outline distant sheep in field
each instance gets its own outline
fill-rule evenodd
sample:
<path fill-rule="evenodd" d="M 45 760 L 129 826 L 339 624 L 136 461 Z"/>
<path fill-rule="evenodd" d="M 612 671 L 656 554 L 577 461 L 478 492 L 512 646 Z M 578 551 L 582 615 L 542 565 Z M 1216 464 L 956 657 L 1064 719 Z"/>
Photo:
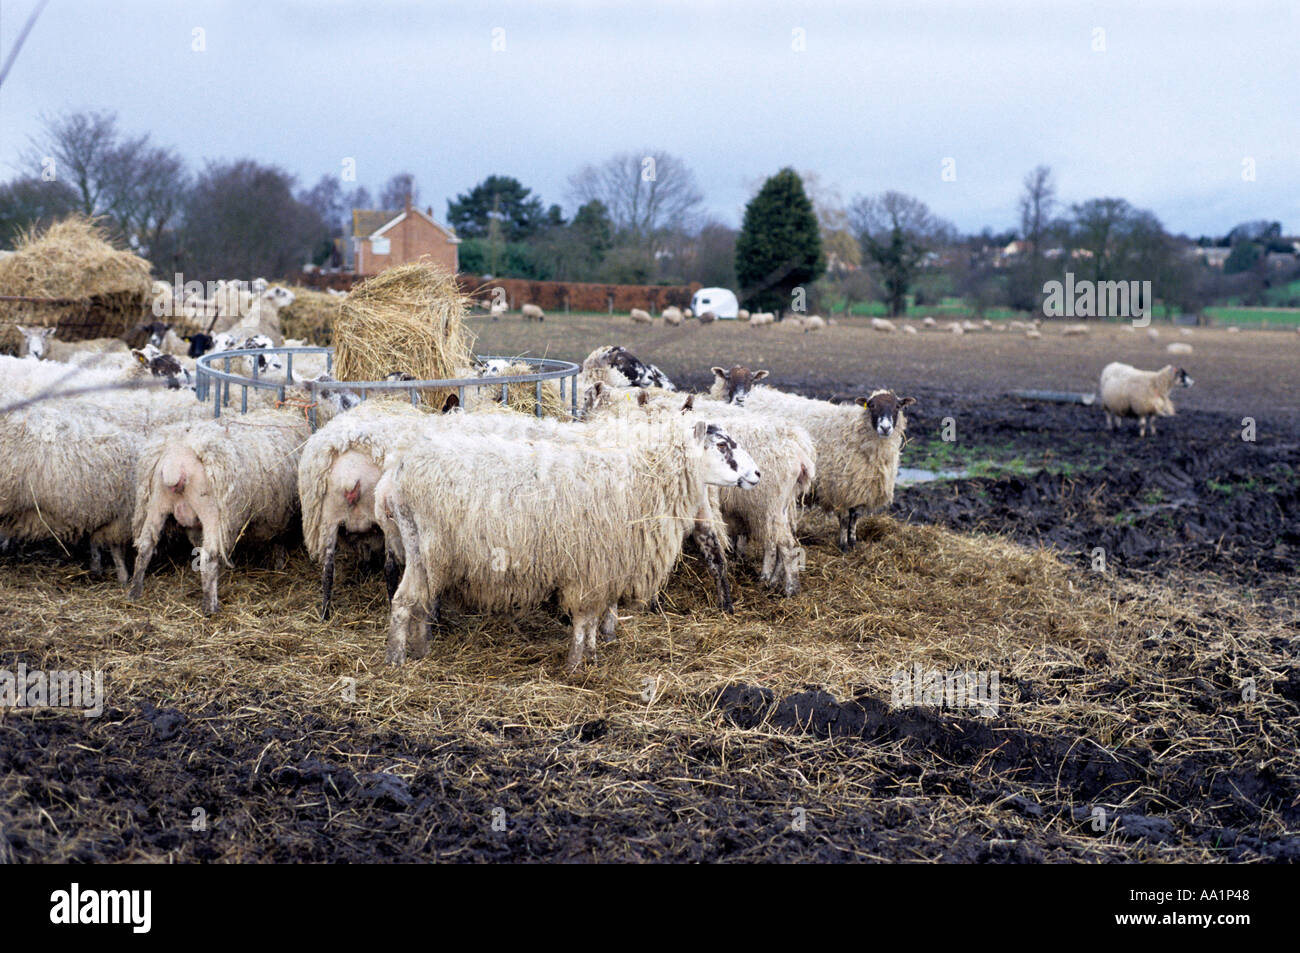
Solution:
<path fill-rule="evenodd" d="M 682 324 L 683 316 L 682 310 L 674 306 L 666 307 L 662 312 L 662 316 L 667 324 L 673 326 L 678 326 Z"/>
<path fill-rule="evenodd" d="M 692 309 L 687 308 L 682 311 L 683 319 L 691 319 L 694 315 Z"/>
<path fill-rule="evenodd" d="M 630 312 L 631 319 L 634 323 L 643 324 L 652 324 L 653 320 L 652 316 L 646 310 L 634 308 Z"/>
<path fill-rule="evenodd" d="M 247 414 L 166 426 L 151 436 L 141 451 L 137 470 L 134 533 L 137 555 L 130 593 L 132 599 L 141 598 L 144 575 L 169 517 L 186 529 L 199 552 L 199 566 L 202 582 L 202 611 L 209 616 L 220 608 L 217 590 L 220 562 L 230 566 L 229 554 L 239 540 L 273 540 L 288 527 L 298 507 L 297 474 L 300 451 L 310 432 L 304 417 L 280 410 L 261 409 Z"/>
<path fill-rule="evenodd" d="M 901 332 L 908 334 L 915 335 L 919 333 L 915 326 L 908 324 L 906 324 L 901 327 Z"/>
<path fill-rule="evenodd" d="M 961 326 L 964 332 L 970 333 L 979 331 L 980 327 L 970 320 L 963 320 Z"/>
<path fill-rule="evenodd" d="M 746 320 L 750 326 L 755 327 L 770 325 L 774 322 L 774 315 L 769 312 L 758 312 L 748 315 Z"/>
<path fill-rule="evenodd" d="M 924 327 L 931 328 L 935 327 L 937 323 L 935 319 L 931 316 L 927 316 L 922 319 L 922 324 Z"/>
<path fill-rule="evenodd" d="M 1160 335 L 1158 330 L 1154 328 L 1149 328 L 1147 331 L 1147 335 L 1149 339 L 1154 341 L 1159 339 Z"/>
<path fill-rule="evenodd" d="M 1236 326 L 1231 326 L 1227 328 L 1227 333 L 1240 333 L 1240 328 Z"/>
<path fill-rule="evenodd" d="M 1145 437 L 1149 426 L 1150 432 L 1155 435 L 1155 417 L 1172 416 L 1176 413 L 1170 394 L 1174 386 L 1191 387 L 1194 380 L 1182 369 L 1169 364 L 1158 371 L 1142 371 L 1122 362 L 1112 362 L 1103 369 L 1099 383 L 1100 402 L 1106 418 L 1107 429 L 1114 431 L 1125 417 L 1138 417 L 1140 435 Z"/>
<path fill-rule="evenodd" d="M 814 332 L 826 329 L 827 325 L 825 319 L 818 315 L 811 315 L 806 317 L 803 323 L 803 328 L 805 332 Z"/>
<path fill-rule="evenodd" d="M 542 308 L 534 304 L 529 303 L 524 305 L 521 310 L 521 316 L 523 321 L 536 321 L 540 322 L 544 321 L 545 315 Z"/>
<path fill-rule="evenodd" d="M 1188 355 L 1193 353 L 1193 345 L 1183 342 L 1173 342 L 1166 346 L 1166 351 L 1171 354 L 1184 355 Z"/>
<path fill-rule="evenodd" d="M 700 324 L 705 324 L 712 323 L 717 320 L 716 314 L 710 310 L 709 311 L 705 311 L 698 316 L 698 320 Z"/>
<path fill-rule="evenodd" d="M 1024 333 L 1025 338 L 1031 340 L 1038 340 L 1042 338 L 1041 332 L 1037 329 L 1032 327 Z"/>
<path fill-rule="evenodd" d="M 884 318 L 874 317 L 870 321 L 870 326 L 873 330 L 881 332 L 890 333 L 896 332 L 898 329 L 894 322 Z"/>
<path fill-rule="evenodd" d="M 954 321 L 949 324 L 949 329 L 951 333 L 958 334 L 962 334 L 966 333 L 966 330 L 961 323 Z"/>
<path fill-rule="evenodd" d="M 750 321 L 751 317 L 751 313 L 746 309 L 739 309 L 737 313 L 737 319 L 740 321 Z"/>
<path fill-rule="evenodd" d="M 488 305 L 493 320 L 498 320 L 500 316 L 505 314 L 509 310 L 505 301 L 493 301 Z"/>
<path fill-rule="evenodd" d="M 1061 333 L 1063 337 L 1087 336 L 1090 332 L 1089 327 L 1085 324 L 1073 324 L 1064 326 Z"/>

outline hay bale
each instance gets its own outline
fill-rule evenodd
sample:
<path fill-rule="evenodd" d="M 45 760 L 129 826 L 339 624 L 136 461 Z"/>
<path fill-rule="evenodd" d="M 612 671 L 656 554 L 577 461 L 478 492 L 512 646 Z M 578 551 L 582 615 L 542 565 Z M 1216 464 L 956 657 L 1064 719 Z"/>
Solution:
<path fill-rule="evenodd" d="M 464 324 L 470 298 L 461 292 L 453 275 L 425 264 L 416 263 L 390 268 L 356 286 L 340 305 L 333 331 L 335 376 L 344 381 L 382 381 L 393 373 L 407 373 L 415 380 L 454 379 L 472 363 L 473 336 Z M 438 410 L 455 389 L 434 388 L 423 393 L 425 407 Z"/>
<path fill-rule="evenodd" d="M 0 350 L 16 351 L 20 338 L 12 324 L 57 326 L 56 339 L 70 341 L 99 337 L 122 336 L 146 319 L 153 296 L 149 261 L 112 246 L 103 228 L 94 220 L 75 216 L 56 222 L 43 232 L 33 230 L 21 235 L 14 253 L 0 260 L 0 295 L 65 299 L 63 304 L 41 304 L 26 302 L 0 302 Z"/>
<path fill-rule="evenodd" d="M 334 325 L 344 298 L 301 286 L 289 286 L 295 297 L 293 303 L 280 309 L 279 316 L 284 337 L 301 339 L 320 346 L 327 346 L 331 343 Z"/>

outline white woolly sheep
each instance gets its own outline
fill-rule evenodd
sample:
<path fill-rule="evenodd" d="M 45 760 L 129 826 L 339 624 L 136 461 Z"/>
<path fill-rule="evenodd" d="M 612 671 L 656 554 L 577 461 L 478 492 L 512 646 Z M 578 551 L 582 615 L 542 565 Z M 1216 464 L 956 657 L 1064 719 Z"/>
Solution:
<path fill-rule="evenodd" d="M 927 316 L 922 319 L 922 323 L 924 327 L 931 328 L 935 327 L 937 323 L 935 318 L 931 316 Z"/>
<path fill-rule="evenodd" d="M 303 417 L 282 411 L 262 409 L 216 419 L 170 425 L 152 435 L 141 450 L 137 472 L 133 534 L 137 553 L 130 594 L 134 600 L 142 597 L 143 577 L 169 517 L 186 529 L 199 552 L 203 612 L 209 616 L 219 610 L 218 581 L 220 562 L 231 565 L 229 555 L 238 540 L 272 540 L 287 528 L 297 510 L 297 467 L 301 449 L 310 432 Z"/>
<path fill-rule="evenodd" d="M 124 340 L 114 337 L 105 337 L 74 341 L 60 341 L 55 338 L 57 327 L 14 325 L 23 339 L 19 347 L 19 357 L 30 357 L 40 360 L 67 361 L 75 355 L 89 353 L 127 353 L 129 349 Z"/>
<path fill-rule="evenodd" d="M 653 323 L 653 318 L 648 312 L 642 309 L 633 308 L 630 312 L 631 319 L 634 323 L 643 324 L 649 324 Z"/>
<path fill-rule="evenodd" d="M 919 333 L 916 327 L 910 324 L 906 324 L 901 327 L 901 330 L 903 333 L 915 335 Z"/>
<path fill-rule="evenodd" d="M 623 346 L 604 346 L 593 350 L 584 361 L 578 385 L 580 391 L 598 380 L 603 380 L 615 386 L 656 387 L 671 391 L 677 390 L 673 382 L 655 365 L 642 362 Z"/>
<path fill-rule="evenodd" d="M 1105 414 L 1107 429 L 1114 431 L 1125 417 L 1138 417 L 1140 435 L 1145 437 L 1149 426 L 1150 432 L 1155 435 L 1155 416 L 1173 416 L 1176 411 L 1170 396 L 1173 386 L 1190 387 L 1194 382 L 1184 369 L 1169 364 L 1157 371 L 1143 371 L 1122 362 L 1112 362 L 1103 369 L 1099 383 L 1100 404 Z"/>
<path fill-rule="evenodd" d="M 542 307 L 529 303 L 523 305 L 521 312 L 522 320 L 527 321 L 536 321 L 540 322 L 544 321 L 545 315 Z"/>
<path fill-rule="evenodd" d="M 444 442 L 422 441 L 404 450 L 395 468 L 387 468 L 376 494 L 376 515 L 398 525 L 406 553 L 406 568 L 393 599 L 386 659 L 394 665 L 427 652 L 420 613 L 435 605 L 444 592 L 455 593 L 463 605 L 481 611 L 506 611 L 538 605 L 554 592 L 572 621 L 573 633 L 567 668 L 572 672 L 595 650 L 597 626 L 619 599 L 646 601 L 657 593 L 680 556 L 684 535 L 694 524 L 707 498 L 706 486 L 758 482 L 751 459 L 720 428 L 664 414 L 634 426 L 618 444 L 538 441 L 528 445 L 496 435 L 456 434 Z M 491 482 L 481 479 L 484 471 L 497 475 Z"/>
<path fill-rule="evenodd" d="M 683 318 L 683 313 L 679 307 L 671 306 L 662 310 L 662 316 L 667 324 L 671 326 L 678 326 L 682 324 Z"/>
<path fill-rule="evenodd" d="M 912 397 L 899 398 L 893 392 L 881 389 L 857 401 L 857 406 L 838 405 L 790 394 L 761 385 L 753 388 L 746 400 L 747 409 L 805 428 L 811 436 L 816 450 L 816 475 L 810 501 L 839 517 L 839 547 L 845 552 L 856 543 L 856 522 L 866 510 L 882 510 L 892 504 L 906 422 L 902 409 L 915 403 Z"/>
<path fill-rule="evenodd" d="M 1090 332 L 1089 327 L 1085 324 L 1073 324 L 1062 327 L 1062 336 L 1066 337 L 1081 336 L 1087 336 Z"/>
<path fill-rule="evenodd" d="M 825 319 L 818 315 L 811 315 L 804 318 L 803 327 L 805 333 L 823 330 L 827 327 Z"/>
<path fill-rule="evenodd" d="M 86 407 L 50 399 L 0 415 L 0 451 L 5 461 L 0 470 L 0 537 L 24 540 L 55 539 L 65 546 L 87 539 L 91 548 L 91 570 L 97 575 L 100 570 L 100 546 L 109 548 L 120 583 L 128 579 L 123 547 L 131 540 L 130 527 L 135 488 L 133 480 L 134 465 L 143 438 Z"/>
<path fill-rule="evenodd" d="M 1167 345 L 1166 350 L 1169 354 L 1189 355 L 1193 353 L 1193 345 L 1183 342 L 1174 342 Z"/>
<path fill-rule="evenodd" d="M 767 312 L 756 312 L 758 313 L 749 314 L 747 318 L 748 324 L 753 327 L 757 327 L 770 325 L 774 323 L 775 317 L 773 313 Z"/>
<path fill-rule="evenodd" d="M 740 321 L 747 321 L 751 319 L 752 315 L 747 309 L 739 309 L 737 313 L 737 319 Z"/>
<path fill-rule="evenodd" d="M 891 333 L 897 331 L 898 329 L 894 322 L 884 318 L 875 317 L 870 320 L 870 327 L 874 330 L 887 333 Z"/>

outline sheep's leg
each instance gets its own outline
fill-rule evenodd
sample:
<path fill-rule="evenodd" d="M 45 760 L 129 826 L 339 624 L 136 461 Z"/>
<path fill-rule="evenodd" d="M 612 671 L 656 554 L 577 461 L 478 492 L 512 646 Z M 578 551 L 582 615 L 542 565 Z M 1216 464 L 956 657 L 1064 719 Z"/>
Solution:
<path fill-rule="evenodd" d="M 202 587 L 201 609 L 205 615 L 211 616 L 219 610 L 218 583 L 220 571 L 220 557 L 218 553 L 205 546 L 200 552 L 200 572 Z"/>
<path fill-rule="evenodd" d="M 851 508 L 848 512 L 848 535 L 849 547 L 851 548 L 857 543 L 856 526 L 866 507 L 858 506 Z"/>
<path fill-rule="evenodd" d="M 742 532 L 735 535 L 733 547 L 737 563 L 742 559 L 749 540 L 748 534 Z"/>
<path fill-rule="evenodd" d="M 277 542 L 273 544 L 273 564 L 276 571 L 283 571 L 287 564 L 289 559 L 289 553 L 287 548 L 283 543 Z"/>
<path fill-rule="evenodd" d="M 337 530 L 331 537 L 325 548 L 322 561 L 322 584 L 321 619 L 326 622 L 331 617 L 331 607 L 332 591 L 334 578 L 337 535 Z"/>
<path fill-rule="evenodd" d="M 390 612 L 389 636 L 387 643 L 385 661 L 393 665 L 402 665 L 406 657 L 406 644 L 412 613 L 412 604 L 408 582 L 409 568 L 408 574 L 404 574 L 403 579 L 394 595 Z"/>
<path fill-rule="evenodd" d="M 697 520 L 694 537 L 709 570 L 714 575 L 717 586 L 720 606 L 725 613 L 733 613 L 734 609 L 728 579 L 726 558 L 716 533 L 710 525 Z"/>
<path fill-rule="evenodd" d="M 109 551 L 114 563 L 115 573 L 117 580 L 120 584 L 125 585 L 129 579 L 129 575 L 125 559 L 124 550 L 124 546 L 119 543 L 109 545 Z"/>
<path fill-rule="evenodd" d="M 101 576 L 103 571 L 102 560 L 102 553 L 98 544 L 92 542 L 90 545 L 90 562 L 89 569 L 92 576 L 97 577 Z"/>
<path fill-rule="evenodd" d="M 1145 416 L 1139 416 L 1139 434 L 1141 438 L 1147 437 L 1148 418 Z"/>
<path fill-rule="evenodd" d="M 600 623 L 600 632 L 606 641 L 614 641 L 616 637 L 617 616 L 616 605 L 612 604 L 606 609 Z"/>
<path fill-rule="evenodd" d="M 590 613 L 585 613 L 573 611 L 573 634 L 572 641 L 566 664 L 566 671 L 571 674 L 576 672 L 589 653 L 593 660 L 595 656 L 595 636 L 596 618 Z"/>
<path fill-rule="evenodd" d="M 852 545 L 850 538 L 850 528 L 851 511 L 839 517 L 839 531 L 838 546 L 841 551 L 847 553 Z"/>
<path fill-rule="evenodd" d="M 392 599 L 400 582 L 402 573 L 394 554 L 386 549 L 385 553 L 384 572 L 388 600 L 391 606 Z"/>
<path fill-rule="evenodd" d="M 128 598 L 135 600 L 142 598 L 143 577 L 155 551 L 156 546 L 168 514 L 158 510 L 152 510 L 135 542 L 137 551 L 134 569 Z"/>

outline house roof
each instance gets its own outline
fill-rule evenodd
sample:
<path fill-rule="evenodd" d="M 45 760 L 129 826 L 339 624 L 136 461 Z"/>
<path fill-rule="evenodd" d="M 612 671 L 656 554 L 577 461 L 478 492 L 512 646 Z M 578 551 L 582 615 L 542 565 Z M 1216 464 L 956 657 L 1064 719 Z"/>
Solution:
<path fill-rule="evenodd" d="M 379 237 L 405 219 L 407 215 L 413 212 L 446 233 L 450 242 L 457 243 L 461 241 L 448 226 L 443 225 L 424 212 L 415 208 L 404 211 L 368 210 L 353 209 L 353 236 L 360 238 L 372 238 Z"/>

